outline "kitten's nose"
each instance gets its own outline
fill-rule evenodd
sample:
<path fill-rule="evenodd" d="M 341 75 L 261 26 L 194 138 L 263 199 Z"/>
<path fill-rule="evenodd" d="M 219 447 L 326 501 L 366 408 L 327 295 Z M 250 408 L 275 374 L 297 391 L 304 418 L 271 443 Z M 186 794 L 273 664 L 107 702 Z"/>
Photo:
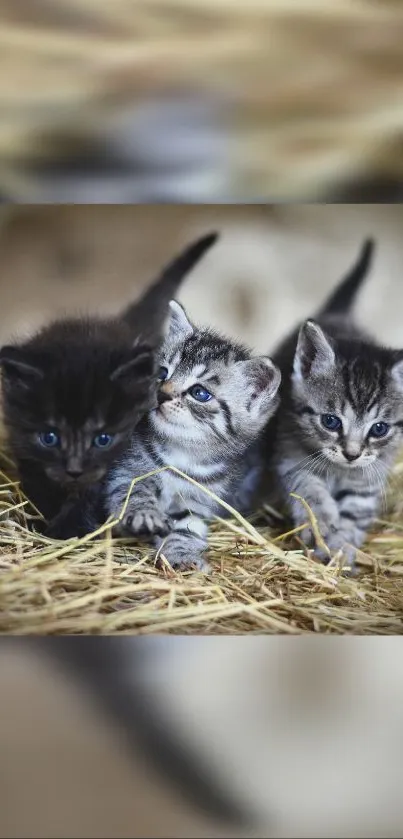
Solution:
<path fill-rule="evenodd" d="M 350 453 L 345 451 L 344 454 L 345 457 L 348 462 L 352 462 L 356 460 L 360 457 L 360 453 Z"/>
<path fill-rule="evenodd" d="M 164 402 L 171 401 L 173 396 L 161 390 L 158 393 L 157 397 L 158 401 L 158 405 L 162 405 Z"/>
<path fill-rule="evenodd" d="M 76 468 L 72 468 L 70 469 L 66 469 L 66 474 L 71 478 L 75 480 L 79 479 L 82 475 L 84 470 Z"/>

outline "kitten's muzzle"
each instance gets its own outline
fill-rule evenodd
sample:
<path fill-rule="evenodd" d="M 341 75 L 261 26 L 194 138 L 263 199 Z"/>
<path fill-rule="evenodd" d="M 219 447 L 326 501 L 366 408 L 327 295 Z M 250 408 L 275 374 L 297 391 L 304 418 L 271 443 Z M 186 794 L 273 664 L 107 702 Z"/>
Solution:
<path fill-rule="evenodd" d="M 172 396 L 164 391 L 160 390 L 157 397 L 158 401 L 158 405 L 159 407 L 165 403 L 165 402 L 172 401 Z"/>
<path fill-rule="evenodd" d="M 61 467 L 57 468 L 51 466 L 45 469 L 48 478 L 53 481 L 64 486 L 64 487 L 70 491 L 81 488 L 99 480 L 104 476 L 106 469 L 95 469 L 90 471 L 74 469 L 67 470 Z"/>
<path fill-rule="evenodd" d="M 67 477 L 73 479 L 71 480 L 76 481 L 82 477 L 83 471 L 82 469 L 67 469 L 66 472 Z"/>
<path fill-rule="evenodd" d="M 80 487 L 87 486 L 100 480 L 107 470 L 99 468 L 91 471 L 82 470 L 81 472 L 69 470 L 65 471 L 64 480 L 67 487 Z"/>
<path fill-rule="evenodd" d="M 346 460 L 351 463 L 357 460 L 361 457 L 361 452 L 355 453 L 351 453 L 344 451 L 343 453 Z"/>

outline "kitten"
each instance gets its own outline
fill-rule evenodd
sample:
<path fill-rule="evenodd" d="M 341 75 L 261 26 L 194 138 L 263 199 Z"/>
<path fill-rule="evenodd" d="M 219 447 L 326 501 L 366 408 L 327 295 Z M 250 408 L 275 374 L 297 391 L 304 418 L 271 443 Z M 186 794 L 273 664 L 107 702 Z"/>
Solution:
<path fill-rule="evenodd" d="M 271 359 L 264 357 L 253 358 L 247 349 L 208 330 L 195 327 L 177 302 L 172 301 L 170 322 L 161 353 L 159 404 L 137 428 L 129 450 L 113 469 L 107 482 L 106 495 L 106 511 L 116 517 L 121 513 L 132 480 L 164 466 L 174 466 L 227 502 L 239 509 L 246 508 L 250 501 L 254 482 L 251 478 L 251 463 L 263 429 L 278 406 L 277 394 L 281 376 Z M 216 514 L 225 515 L 223 508 L 198 487 L 171 471 L 162 471 L 136 484 L 119 530 L 125 534 L 149 536 L 173 567 L 185 568 L 192 565 L 205 571 L 208 567 L 203 557 L 207 544 L 208 521 Z"/>
<path fill-rule="evenodd" d="M 388 474 L 403 441 L 403 352 L 378 346 L 355 326 L 351 314 L 353 302 L 371 264 L 373 244 L 367 241 L 356 266 L 313 320 L 309 320 L 275 352 L 273 357 L 283 374 L 281 394 L 282 402 L 278 415 L 268 428 L 267 440 L 271 457 L 271 465 L 280 484 L 282 499 L 287 503 L 295 527 L 302 525 L 307 521 L 307 513 L 300 501 L 289 496 L 294 493 L 304 498 L 317 518 L 324 541 L 332 553 L 342 550 L 348 563 L 353 565 L 357 549 L 361 546 L 379 508 Z M 315 554 L 323 561 L 330 559 L 323 546 L 316 544 L 311 528 L 307 527 L 299 534 L 306 544 L 315 548 Z"/>
<path fill-rule="evenodd" d="M 68 538 L 89 531 L 89 523 L 82 520 L 81 509 L 84 499 L 96 497 L 101 480 L 115 459 L 125 447 L 136 424 L 156 403 L 157 380 L 156 355 L 169 311 L 169 301 L 185 277 L 217 239 L 217 234 L 210 234 L 192 244 L 167 266 L 141 299 L 118 317 L 70 319 L 52 323 L 24 344 L 3 347 L 0 353 L 5 421 L 12 450 L 17 463 L 24 492 L 50 523 L 47 533 L 57 538 Z"/>

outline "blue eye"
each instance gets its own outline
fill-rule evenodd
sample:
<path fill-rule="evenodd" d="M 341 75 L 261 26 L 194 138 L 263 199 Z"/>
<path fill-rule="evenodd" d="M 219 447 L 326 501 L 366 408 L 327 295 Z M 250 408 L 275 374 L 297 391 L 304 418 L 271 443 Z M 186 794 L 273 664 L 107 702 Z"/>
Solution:
<path fill-rule="evenodd" d="M 39 442 L 43 447 L 50 448 L 54 448 L 59 446 L 61 441 L 59 435 L 51 431 L 43 432 L 38 435 Z"/>
<path fill-rule="evenodd" d="M 342 426 L 342 422 L 340 418 L 334 415 L 330 414 L 323 414 L 321 417 L 321 422 L 324 427 L 328 430 L 333 431 L 338 431 Z"/>
<path fill-rule="evenodd" d="M 160 381 L 165 381 L 168 377 L 169 372 L 167 368 L 163 366 L 162 365 L 159 369 L 158 378 Z"/>
<path fill-rule="evenodd" d="M 200 402 L 205 403 L 211 400 L 213 396 L 209 391 L 200 385 L 195 385 L 190 388 L 188 392 L 195 400 Z"/>
<path fill-rule="evenodd" d="M 369 432 L 369 436 L 380 439 L 384 437 L 388 434 L 390 427 L 387 423 L 383 422 L 379 422 L 374 424 L 371 428 Z"/>
<path fill-rule="evenodd" d="M 97 448 L 108 448 L 112 444 L 113 440 L 113 436 L 109 434 L 105 433 L 100 433 L 94 438 L 93 442 L 93 446 Z"/>

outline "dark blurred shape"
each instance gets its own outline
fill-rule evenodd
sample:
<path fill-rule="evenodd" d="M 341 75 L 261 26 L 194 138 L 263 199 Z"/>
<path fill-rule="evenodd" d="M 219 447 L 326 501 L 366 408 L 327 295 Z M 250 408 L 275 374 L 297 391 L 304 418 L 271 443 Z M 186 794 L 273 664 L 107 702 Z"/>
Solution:
<path fill-rule="evenodd" d="M 390 177 L 383 180 L 374 180 L 369 177 L 367 181 L 353 182 L 337 192 L 332 199 L 332 203 L 346 203 L 367 204 L 371 203 L 386 204 L 401 204 L 403 201 L 403 181 L 398 178 L 396 180 Z"/>
<path fill-rule="evenodd" d="M 140 748 L 145 759 L 151 762 L 163 779 L 195 807 L 217 821 L 238 830 L 249 826 L 253 819 L 222 784 L 200 755 L 194 754 L 170 727 L 169 719 L 165 719 L 162 705 L 154 700 L 142 677 L 142 668 L 149 649 L 139 639 L 99 638 L 78 638 L 46 639 L 40 642 L 43 651 L 72 675 L 79 685 L 84 685 L 94 701 L 113 721 L 123 736 L 127 746 L 136 754 Z"/>
<path fill-rule="evenodd" d="M 59 0 L 57 7 L 48 0 L 1 0 L 0 9 L 0 190 L 13 202 L 65 202 L 230 201 L 331 201 L 361 191 L 372 199 L 394 201 L 402 181 L 403 8 L 394 0 L 352 2 L 348 0 L 308 2 L 216 0 L 113 0 Z"/>

